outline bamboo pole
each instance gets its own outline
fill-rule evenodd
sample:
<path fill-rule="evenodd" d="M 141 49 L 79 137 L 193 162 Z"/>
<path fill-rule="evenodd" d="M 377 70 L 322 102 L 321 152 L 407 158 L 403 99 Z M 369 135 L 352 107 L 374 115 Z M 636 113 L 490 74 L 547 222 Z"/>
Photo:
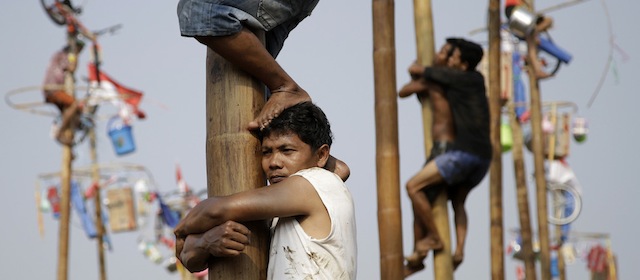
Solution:
<path fill-rule="evenodd" d="M 431 0 L 414 0 L 414 20 L 416 39 L 417 62 L 426 67 L 431 65 L 433 61 L 435 53 L 433 18 L 432 13 Z M 428 96 L 421 94 L 417 95 L 422 107 L 424 141 L 425 157 L 429 156 L 433 144 L 431 132 L 432 120 L 432 113 L 430 103 Z"/>
<path fill-rule="evenodd" d="M 436 279 L 442 280 L 453 279 L 453 265 L 451 259 L 451 244 L 448 209 L 448 198 L 446 192 L 440 192 L 433 203 L 432 210 L 435 224 L 443 244 L 443 250 L 434 251 L 434 275 Z M 435 54 L 433 18 L 432 13 L 432 6 L 430 0 L 414 0 L 414 15 L 416 38 L 417 61 L 425 67 L 431 65 Z M 421 104 L 421 108 L 423 120 L 423 125 L 425 157 L 429 157 L 433 143 L 431 132 L 433 119 L 431 106 L 427 95 L 422 94 L 418 94 L 418 98 Z"/>
<path fill-rule="evenodd" d="M 373 28 L 373 47 L 376 137 L 376 167 L 378 216 L 381 280 L 395 280 L 404 278 L 403 263 L 402 225 L 401 221 L 400 198 L 397 105 L 395 71 L 394 0 L 372 0 Z"/>
<path fill-rule="evenodd" d="M 264 186 L 266 182 L 261 166 L 260 142 L 246 128 L 248 123 L 257 115 L 264 104 L 263 85 L 244 72 L 227 61 L 209 48 L 207 52 L 206 75 L 206 148 L 208 187 L 208 196 L 220 196 L 257 188 Z M 266 279 L 266 273 L 269 245 L 268 227 L 266 221 L 257 221 L 244 224 L 252 231 L 251 243 L 240 256 L 233 258 L 220 258 L 209 264 L 209 279 L 242 279 L 247 280 Z M 265 33 L 260 32 L 261 37 Z"/>
<path fill-rule="evenodd" d="M 91 175 L 93 183 L 97 185 L 98 189 L 95 192 L 94 202 L 95 206 L 96 235 L 98 255 L 99 273 L 101 280 L 106 280 L 106 263 L 104 251 L 104 239 L 105 229 L 102 220 L 102 206 L 101 208 L 102 201 L 99 183 L 100 177 L 100 170 L 97 155 L 95 125 L 89 131 L 91 167 Z M 100 77 L 100 65 L 101 63 L 97 44 L 94 36 L 93 49 L 92 47 L 97 82 L 99 87 L 101 82 Z M 97 105 L 90 110 L 93 118 L 97 109 Z"/>
<path fill-rule="evenodd" d="M 496 280 L 500 280 L 504 279 L 504 251 L 503 247 L 504 241 L 503 201 L 502 170 L 502 157 L 500 125 L 501 119 L 501 48 L 500 25 L 500 0 L 489 0 L 488 16 L 489 20 L 488 25 L 489 57 L 489 99 L 491 123 L 490 126 L 491 130 L 490 134 L 492 146 L 492 160 L 490 168 L 490 225 L 491 247 L 491 271 L 492 279 Z"/>
<path fill-rule="evenodd" d="M 64 280 L 68 279 L 69 232 L 70 214 L 70 190 L 73 156 L 72 154 L 73 144 L 68 145 L 64 144 L 62 148 L 61 181 L 59 230 L 58 255 L 57 280 Z M 65 71 L 65 89 L 68 95 L 74 96 L 75 89 L 74 78 L 74 73 L 69 71 Z M 75 131 L 74 130 L 76 121 L 73 117 L 68 127 L 61 132 L 67 139 L 73 139 Z M 76 53 L 77 45 L 75 36 L 72 32 L 68 32 L 67 36 L 67 40 L 71 53 Z M 65 111 L 60 113 L 65 116 Z M 69 110 L 70 108 L 65 109 Z"/>
<path fill-rule="evenodd" d="M 538 219 L 538 231 L 540 247 L 540 253 L 539 255 L 542 280 L 551 280 L 550 261 L 550 249 L 548 223 L 546 184 L 544 166 L 544 152 L 541 122 L 542 122 L 541 109 L 541 100 L 538 79 L 535 74 L 532 62 L 537 58 L 536 51 L 537 47 L 533 38 L 528 38 L 528 64 L 530 91 L 530 101 L 532 136 L 532 144 L 534 160 L 534 170 L 536 186 L 537 217 Z"/>
<path fill-rule="evenodd" d="M 520 223 L 521 249 L 521 253 L 525 267 L 525 279 L 537 279 L 535 261 L 535 256 L 533 251 L 530 213 L 529 198 L 525 172 L 523 148 L 523 138 L 521 126 L 516 118 L 515 111 L 515 106 L 511 105 L 509 108 L 509 117 L 513 138 L 512 155 L 514 163 L 514 168 L 516 188 L 519 219 Z"/>
<path fill-rule="evenodd" d="M 98 185 L 98 188 L 95 192 L 94 202 L 95 206 L 95 220 L 97 233 L 96 236 L 98 255 L 99 273 L 101 280 L 106 280 L 106 263 L 104 251 L 104 244 L 103 237 L 105 232 L 104 225 L 102 221 L 101 193 Z M 92 127 L 89 131 L 90 148 L 91 168 L 91 176 L 94 184 L 99 184 L 100 177 L 100 173 L 97 158 L 95 127 Z"/>

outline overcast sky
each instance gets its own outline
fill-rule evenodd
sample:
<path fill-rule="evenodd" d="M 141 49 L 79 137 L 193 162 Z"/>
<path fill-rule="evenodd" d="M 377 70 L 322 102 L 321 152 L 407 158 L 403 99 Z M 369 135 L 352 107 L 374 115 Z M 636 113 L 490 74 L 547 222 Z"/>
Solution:
<path fill-rule="evenodd" d="M 640 273 L 635 257 L 639 227 L 633 222 L 640 211 L 637 200 L 640 190 L 635 172 L 639 153 L 636 142 L 639 97 L 636 76 L 640 47 L 633 19 L 640 7 L 637 1 L 607 1 L 612 28 L 610 32 L 604 7 L 600 0 L 589 0 L 581 4 L 550 13 L 556 21 L 551 33 L 556 43 L 574 55 L 571 63 L 562 67 L 556 77 L 540 83 L 543 101 L 573 101 L 579 106 L 578 114 L 588 118 L 590 129 L 587 141 L 580 144 L 572 141 L 569 161 L 582 185 L 584 209 L 572 228 L 578 232 L 610 233 L 614 253 L 618 256 L 619 276 L 623 279 L 639 279 Z M 127 162 L 145 166 L 153 175 L 158 190 L 165 192 L 176 190 L 174 166 L 180 164 L 187 183 L 195 190 L 206 189 L 205 142 L 205 48 L 192 39 L 179 37 L 175 1 L 84 0 L 84 10 L 81 19 L 92 31 L 122 23 L 122 27 L 116 34 L 100 37 L 103 59 L 102 69 L 122 84 L 143 91 L 145 95 L 141 106 L 149 118 L 133 123 L 137 151 L 130 155 L 117 158 L 106 134 L 105 120 L 98 121 L 98 156 L 101 163 Z M 283 66 L 312 96 L 315 102 L 324 109 L 332 123 L 335 140 L 331 151 L 350 165 L 353 174 L 348 182 L 356 203 L 358 234 L 358 279 L 377 279 L 380 275 L 375 174 L 375 144 L 371 1 L 322 0 L 311 16 L 292 33 L 278 59 Z M 0 102 L 0 128 L 3 132 L 0 156 L 0 185 L 5 192 L 0 199 L 0 216 L 5 222 L 2 228 L 3 249 L 0 253 L 0 279 L 54 279 L 57 272 L 58 222 L 48 213 L 43 214 L 45 237 L 39 237 L 34 192 L 38 181 L 44 189 L 48 183 L 38 179 L 38 174 L 60 170 L 62 148 L 48 136 L 53 119 L 16 110 Z M 54 25 L 46 16 L 37 1 L 6 1 L 0 12 L 2 42 L 0 49 L 0 91 L 3 95 L 15 89 L 40 85 L 51 54 L 65 44 L 64 28 Z M 405 255 L 412 249 L 411 212 L 404 184 L 425 163 L 419 105 L 415 98 L 398 100 L 400 152 L 400 183 Z M 470 222 L 465 261 L 455 274 L 457 279 L 490 279 L 488 175 L 467 200 Z M 136 241 L 141 234 L 150 234 L 147 230 L 112 234 L 113 251 L 106 254 L 108 279 L 180 279 L 141 255 Z M 462 36 L 478 42 L 487 42 L 486 33 L 469 36 L 468 31 L 485 25 L 488 1 L 432 1 L 435 21 L 435 45 L 439 48 L 448 36 Z M 397 1 L 395 5 L 397 89 L 408 80 L 406 68 L 416 58 L 412 1 Z M 96 243 L 86 237 L 74 215 L 70 234 L 69 279 L 98 279 Z M 511 237 L 508 230 L 518 227 L 511 152 L 503 155 L 505 248 Z M 587 279 L 589 274 L 583 259 L 567 267 L 569 279 Z M 76 147 L 76 168 L 90 163 L 88 145 Z M 505 255 L 505 273 L 508 279 L 515 279 L 516 261 Z M 433 279 L 433 266 L 430 256 L 425 270 L 411 279 Z M 20 95 L 24 102 L 42 101 L 40 91 L 34 90 Z M 89 54 L 85 51 L 80 58 L 79 80 L 86 76 Z M 589 109 L 586 105 L 604 73 L 605 78 L 597 99 Z M 535 6 L 540 9 L 560 3 L 556 0 L 538 0 Z M 610 68 L 605 68 L 612 43 L 618 46 L 612 53 L 614 61 Z M 526 152 L 528 177 L 533 172 L 530 153 Z M 532 181 L 529 179 L 530 205 L 534 205 Z M 167 258 L 173 252 L 160 248 Z M 588 248 L 593 242 L 576 244 Z"/>

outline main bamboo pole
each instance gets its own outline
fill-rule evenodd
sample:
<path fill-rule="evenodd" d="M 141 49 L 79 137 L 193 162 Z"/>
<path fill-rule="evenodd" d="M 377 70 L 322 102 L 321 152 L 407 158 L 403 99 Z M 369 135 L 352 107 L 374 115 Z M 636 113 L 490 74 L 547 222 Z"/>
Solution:
<path fill-rule="evenodd" d="M 70 215 L 70 190 L 73 155 L 72 154 L 73 144 L 63 145 L 62 151 L 61 178 L 59 231 L 58 250 L 58 257 L 57 280 L 68 280 L 69 231 Z M 65 90 L 69 95 L 74 96 L 75 89 L 74 78 L 74 73 L 69 71 L 65 71 Z M 67 128 L 61 132 L 66 139 L 73 139 L 76 120 L 72 120 Z M 71 53 L 76 53 L 77 47 L 75 34 L 70 31 L 67 35 L 67 40 Z M 65 111 L 60 113 L 64 115 Z"/>
<path fill-rule="evenodd" d="M 392 280 L 403 279 L 403 251 L 400 200 L 398 133 L 398 125 L 396 87 L 394 15 L 394 0 L 373 0 L 372 4 L 373 26 L 373 44 L 375 107 L 376 142 L 376 168 L 380 257 L 381 280 Z"/>
<path fill-rule="evenodd" d="M 248 123 L 256 116 L 264 104 L 264 86 L 256 80 L 230 63 L 209 48 L 207 52 L 206 75 L 206 149 L 208 188 L 208 196 L 215 196 L 227 195 L 264 186 L 266 182 L 261 167 L 260 142 L 246 128 Z M 258 221 L 244 224 L 252 231 L 251 243 L 240 256 L 233 258 L 220 258 L 210 263 L 209 272 L 209 279 L 213 280 L 240 279 L 247 280 L 266 279 L 266 273 L 269 244 L 268 228 L 266 221 Z"/>
<path fill-rule="evenodd" d="M 529 198 L 526 180 L 523 149 L 523 139 L 522 130 L 515 114 L 515 106 L 509 106 L 509 119 L 513 137 L 512 156 L 513 157 L 517 199 L 518 211 L 520 225 L 521 247 L 521 254 L 525 267 L 525 279 L 537 279 L 536 273 L 535 258 L 533 248 L 531 224 L 530 213 Z"/>
<path fill-rule="evenodd" d="M 492 279 L 496 280 L 500 280 L 504 279 L 504 254 L 503 243 L 504 245 L 503 212 L 502 160 L 500 136 L 501 106 L 500 93 L 501 95 L 501 48 L 500 25 L 500 0 L 490 0 L 488 11 L 488 30 L 489 52 L 488 56 L 489 68 L 489 99 L 491 123 L 490 122 L 492 150 L 492 162 L 490 168 L 490 225 L 491 247 L 491 271 Z"/>
<path fill-rule="evenodd" d="M 532 144 L 534 160 L 534 170 L 536 186 L 537 217 L 538 221 L 538 231 L 540 247 L 540 252 L 539 257 L 540 261 L 541 277 L 542 280 L 551 280 L 550 261 L 550 249 L 548 225 L 546 184 L 544 166 L 544 151 L 542 133 L 541 99 L 539 89 L 538 79 L 533 68 L 532 63 L 537 58 L 536 51 L 537 47 L 533 39 L 528 39 L 528 64 L 530 91 L 530 102 L 532 137 Z"/>

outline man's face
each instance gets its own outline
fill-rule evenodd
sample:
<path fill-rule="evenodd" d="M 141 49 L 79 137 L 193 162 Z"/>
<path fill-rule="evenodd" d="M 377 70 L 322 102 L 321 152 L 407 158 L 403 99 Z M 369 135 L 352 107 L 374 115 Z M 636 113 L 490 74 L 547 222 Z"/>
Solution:
<path fill-rule="evenodd" d="M 440 50 L 436 55 L 434 65 L 440 66 L 444 66 L 456 69 L 462 69 L 461 53 L 458 47 L 453 50 L 453 46 L 447 42 Z"/>
<path fill-rule="evenodd" d="M 289 176 L 301 170 L 313 167 L 317 167 L 319 158 L 317 154 L 312 151 L 311 146 L 305 143 L 294 133 L 288 133 L 284 134 L 276 134 L 263 138 L 262 145 L 262 168 L 271 184 L 277 183 L 285 179 Z"/>

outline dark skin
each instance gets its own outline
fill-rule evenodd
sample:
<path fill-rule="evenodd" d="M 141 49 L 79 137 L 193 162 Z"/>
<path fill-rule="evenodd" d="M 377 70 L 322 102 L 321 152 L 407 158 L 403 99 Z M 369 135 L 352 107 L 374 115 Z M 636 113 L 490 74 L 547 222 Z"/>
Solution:
<path fill-rule="evenodd" d="M 56 135 L 56 140 L 60 143 L 64 145 L 72 145 L 74 140 L 63 132 L 69 128 L 73 122 L 73 118 L 79 114 L 82 108 L 82 107 L 77 101 L 74 97 L 60 91 L 56 93 L 60 103 L 64 104 L 62 112 L 62 120 L 60 126 Z M 65 71 L 74 74 L 77 67 L 77 63 L 78 57 L 83 48 L 83 45 L 78 44 L 75 53 L 73 53 L 73 58 L 69 59 L 69 64 Z"/>
<path fill-rule="evenodd" d="M 267 86 L 272 94 L 256 118 L 248 124 L 248 129 L 253 130 L 263 129 L 272 119 L 276 117 L 285 109 L 299 103 L 307 101 L 311 101 L 309 94 L 296 83 L 284 70 L 276 61 L 266 49 L 256 35 L 247 28 L 245 28 L 238 33 L 229 36 L 211 37 L 195 37 L 199 42 L 207 46 L 217 53 L 241 69 L 259 80 Z"/>
<path fill-rule="evenodd" d="M 329 155 L 329 148 L 326 144 L 313 151 L 309 145 L 301 141 L 294 133 L 265 137 L 262 144 L 262 166 L 266 176 L 271 183 L 269 187 L 260 188 L 223 197 L 210 197 L 194 207 L 176 228 L 176 255 L 188 270 L 194 272 L 205 269 L 211 257 L 230 257 L 239 255 L 249 243 L 250 232 L 243 226 L 235 222 L 267 220 L 277 217 L 296 217 L 307 234 L 315 238 L 324 238 L 330 233 L 331 223 L 326 208 L 312 185 L 305 179 L 299 176 L 288 176 L 300 170 L 315 167 L 332 168 L 344 180 L 349 176 L 348 167 L 340 161 Z M 300 197 L 306 197 L 301 201 Z"/>
<path fill-rule="evenodd" d="M 406 183 L 407 192 L 412 202 L 412 207 L 414 214 L 414 252 L 406 258 L 405 277 L 424 269 L 424 260 L 430 250 L 439 250 L 444 247 L 434 222 L 431 204 L 422 190 L 445 182 L 434 161 L 430 161 L 415 175 Z M 443 142 L 449 142 L 455 139 L 454 122 L 449 104 L 442 86 L 424 79 L 423 74 L 425 67 L 415 63 L 410 66 L 409 70 L 412 80 L 399 91 L 398 95 L 403 98 L 415 94 L 428 96 L 433 114 L 432 135 L 434 141 Z M 455 214 L 456 234 L 457 243 L 455 252 L 452 260 L 456 268 L 462 262 L 464 254 L 463 250 L 466 237 L 468 220 L 464 204 L 469 192 L 468 188 L 456 188 L 452 197 L 450 197 Z M 434 59 L 434 66 L 444 66 L 466 71 L 468 65 L 460 60 L 460 49 L 455 49 L 451 56 L 448 55 L 452 46 L 446 43 Z"/>

